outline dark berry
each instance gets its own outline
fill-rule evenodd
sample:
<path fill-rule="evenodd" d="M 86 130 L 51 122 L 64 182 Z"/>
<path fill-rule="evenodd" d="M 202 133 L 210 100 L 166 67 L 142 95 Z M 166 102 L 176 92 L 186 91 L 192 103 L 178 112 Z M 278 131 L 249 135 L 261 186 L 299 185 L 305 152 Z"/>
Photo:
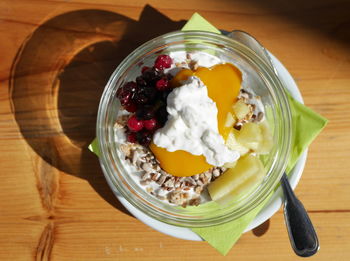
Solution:
<path fill-rule="evenodd" d="M 153 101 L 157 93 L 157 90 L 153 87 L 148 87 L 144 89 L 144 92 L 149 99 L 149 101 Z"/>
<path fill-rule="evenodd" d="M 142 145 L 145 146 L 149 146 L 149 145 L 151 142 L 152 141 L 152 137 L 150 136 L 145 136 L 138 142 Z"/>
<path fill-rule="evenodd" d="M 161 99 L 165 102 L 167 102 L 167 98 L 171 91 L 166 91 L 162 92 L 162 94 Z"/>
<path fill-rule="evenodd" d="M 136 117 L 140 120 L 148 120 L 153 118 L 154 116 L 154 111 L 152 106 L 147 105 L 140 108 L 136 111 Z"/>
<path fill-rule="evenodd" d="M 154 101 L 157 92 L 155 88 L 154 87 L 144 86 L 140 86 L 137 91 L 137 92 L 134 97 L 135 102 L 142 105 L 143 104 L 149 103 Z"/>
<path fill-rule="evenodd" d="M 156 114 L 156 115 L 158 122 L 158 123 L 160 127 L 164 126 L 165 122 L 166 122 L 168 117 L 168 113 L 166 109 L 166 106 L 163 106 L 159 108 Z"/>
<path fill-rule="evenodd" d="M 143 73 L 143 79 L 146 81 L 148 85 L 152 85 L 151 86 L 155 84 L 157 80 L 159 80 L 161 77 L 161 73 L 157 71 L 153 68 L 152 68 L 145 70 Z"/>
<path fill-rule="evenodd" d="M 171 57 L 168 55 L 159 55 L 156 60 L 154 64 L 154 67 L 158 70 L 163 70 L 163 69 L 171 67 L 172 61 Z"/>
<path fill-rule="evenodd" d="M 157 124 L 157 122 L 155 118 L 151 118 L 153 119 L 145 120 L 143 122 L 145 129 L 150 130 L 154 130 L 156 128 Z"/>
<path fill-rule="evenodd" d="M 160 105 L 166 104 L 167 102 L 167 98 L 171 91 L 172 90 L 165 90 L 163 91 L 158 91 L 157 94 L 157 98 L 156 98 Z"/>
<path fill-rule="evenodd" d="M 127 83 L 122 86 L 123 87 L 118 88 L 116 95 L 117 97 L 120 101 L 122 105 L 123 106 L 124 106 L 129 103 L 131 99 L 136 91 L 136 87 L 137 87 L 135 82 L 127 82 Z"/>
<path fill-rule="evenodd" d="M 131 92 L 135 92 L 137 88 L 137 86 L 135 82 L 131 81 L 129 82 L 127 82 L 123 87 L 123 89 Z"/>
<path fill-rule="evenodd" d="M 121 89 L 121 91 L 117 92 L 117 97 L 120 101 L 122 106 L 123 106 L 129 103 L 133 94 L 130 91 Z"/>
<path fill-rule="evenodd" d="M 137 133 L 137 141 L 138 141 L 140 145 L 147 146 L 151 143 L 152 139 L 152 133 L 144 131 L 142 132 Z"/>
<path fill-rule="evenodd" d="M 141 73 L 143 74 L 145 71 L 151 69 L 149 67 L 145 66 L 143 68 L 142 66 Z"/>
<path fill-rule="evenodd" d="M 136 119 L 138 118 L 134 115 L 130 117 L 127 123 L 127 125 L 130 131 L 135 132 L 137 132 L 143 129 L 144 125 L 143 127 L 143 121 Z"/>
<path fill-rule="evenodd" d="M 173 79 L 175 77 L 173 75 L 169 73 L 169 74 L 166 75 L 166 77 L 168 80 L 169 81 Z"/>
<path fill-rule="evenodd" d="M 132 143 L 136 143 L 137 141 L 136 133 L 132 132 L 131 132 L 129 133 L 128 133 L 127 137 L 127 141 Z"/>
<path fill-rule="evenodd" d="M 136 112 L 137 110 L 137 106 L 134 102 L 130 102 L 130 103 L 124 105 L 125 110 L 127 110 L 129 112 Z"/>
<path fill-rule="evenodd" d="M 147 84 L 147 83 L 142 76 L 139 76 L 136 78 L 136 82 L 138 86 L 146 86 Z"/>
<path fill-rule="evenodd" d="M 148 102 L 149 102 L 149 98 L 145 95 L 147 94 L 141 93 L 137 93 L 134 98 L 134 101 L 138 104 L 140 105 L 145 104 Z"/>
<path fill-rule="evenodd" d="M 167 79 L 161 78 L 163 79 L 159 79 L 156 83 L 156 88 L 160 91 L 162 91 L 168 89 L 169 83 Z"/>

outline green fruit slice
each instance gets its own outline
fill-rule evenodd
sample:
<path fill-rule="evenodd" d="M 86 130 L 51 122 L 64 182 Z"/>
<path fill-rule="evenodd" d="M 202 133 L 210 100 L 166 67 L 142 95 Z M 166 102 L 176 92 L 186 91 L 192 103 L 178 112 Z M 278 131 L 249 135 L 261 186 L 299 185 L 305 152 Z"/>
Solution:
<path fill-rule="evenodd" d="M 262 136 L 261 129 L 258 124 L 250 122 L 244 124 L 239 132 L 239 134 L 237 137 L 237 142 L 244 146 L 245 147 L 251 149 L 255 151 L 258 149 L 259 145 L 262 141 Z"/>
<path fill-rule="evenodd" d="M 264 176 L 265 174 L 264 168 L 260 160 L 256 157 L 250 154 L 239 159 L 235 167 L 228 170 L 226 172 L 213 182 L 209 184 L 208 189 L 210 195 L 213 200 L 216 201 L 231 193 L 236 193 L 239 191 L 243 191 L 247 188 L 253 186 L 257 181 L 251 178 L 255 176 Z M 239 187 L 243 185 L 243 187 Z"/>
<path fill-rule="evenodd" d="M 259 126 L 261 131 L 262 139 L 256 151 L 257 153 L 262 154 L 268 154 L 272 148 L 273 146 L 273 138 L 269 127 L 267 122 L 265 121 L 259 124 Z"/>
<path fill-rule="evenodd" d="M 236 137 L 239 135 L 239 131 L 235 129 L 232 129 L 230 132 L 226 141 L 226 145 L 229 149 L 234 150 L 239 152 L 241 156 L 245 155 L 249 150 L 250 149 L 244 146 L 239 143 L 238 142 Z"/>

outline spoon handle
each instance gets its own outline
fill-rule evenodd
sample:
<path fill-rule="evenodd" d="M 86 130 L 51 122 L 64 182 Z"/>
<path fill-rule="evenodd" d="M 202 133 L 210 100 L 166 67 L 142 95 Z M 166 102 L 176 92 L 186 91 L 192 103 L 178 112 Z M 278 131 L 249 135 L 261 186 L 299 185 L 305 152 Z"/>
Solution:
<path fill-rule="evenodd" d="M 281 183 L 284 193 L 285 200 L 284 201 L 284 214 L 286 222 L 288 232 L 292 247 L 296 254 L 303 257 L 308 257 L 314 255 L 319 249 L 319 243 L 317 235 L 310 219 L 302 203 L 298 200 L 290 186 L 288 179 L 285 173 L 284 173 L 281 179 Z"/>

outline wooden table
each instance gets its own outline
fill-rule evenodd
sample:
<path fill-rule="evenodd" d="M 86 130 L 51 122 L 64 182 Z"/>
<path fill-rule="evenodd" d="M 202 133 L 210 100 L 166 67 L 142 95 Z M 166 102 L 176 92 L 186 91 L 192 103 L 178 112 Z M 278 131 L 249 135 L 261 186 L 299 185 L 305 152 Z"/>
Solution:
<path fill-rule="evenodd" d="M 307 105 L 330 120 L 329 124 L 310 147 L 306 168 L 296 192 L 307 208 L 319 234 L 322 250 L 310 260 L 350 261 L 350 174 L 350 116 L 350 40 L 350 1 L 256 1 L 220 1 L 200 0 L 172 1 L 150 0 L 147 6 L 144 1 L 108 0 L 45 1 L 37 0 L 26 1 L 2 0 L 0 4 L 0 80 L 0 260 L 235 260 L 298 260 L 290 248 L 281 210 L 262 226 L 243 235 L 227 257 L 222 257 L 205 242 L 190 242 L 166 236 L 144 225 L 129 214 L 114 197 L 105 181 L 97 159 L 86 147 L 94 137 L 97 107 L 102 90 L 109 76 L 119 62 L 136 46 L 157 35 L 180 28 L 196 10 L 219 28 L 245 30 L 254 35 L 284 63 L 296 80 Z"/>

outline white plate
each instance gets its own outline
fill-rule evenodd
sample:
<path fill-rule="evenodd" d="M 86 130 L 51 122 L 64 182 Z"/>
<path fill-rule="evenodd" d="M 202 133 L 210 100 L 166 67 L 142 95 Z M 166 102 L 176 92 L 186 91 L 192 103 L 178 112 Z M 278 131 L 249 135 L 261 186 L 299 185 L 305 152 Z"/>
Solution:
<path fill-rule="evenodd" d="M 134 207 L 114 189 L 112 189 L 115 195 L 128 211 L 138 219 L 147 225 L 160 232 L 181 239 L 197 241 L 202 241 L 202 238 L 188 228 L 174 226 L 161 222 L 150 217 L 140 211 Z M 277 190 L 265 206 L 247 228 L 244 232 L 249 231 L 263 223 L 276 213 L 282 204 L 282 192 L 280 187 Z M 280 77 L 284 82 L 286 87 L 294 98 L 303 104 L 303 100 L 299 90 L 295 82 L 290 74 L 280 61 L 271 54 L 270 54 Z M 307 155 L 307 149 L 302 155 L 294 168 L 289 175 L 289 180 L 292 187 L 294 189 L 298 183 L 303 171 Z M 111 182 L 106 174 L 106 178 L 111 188 Z"/>

